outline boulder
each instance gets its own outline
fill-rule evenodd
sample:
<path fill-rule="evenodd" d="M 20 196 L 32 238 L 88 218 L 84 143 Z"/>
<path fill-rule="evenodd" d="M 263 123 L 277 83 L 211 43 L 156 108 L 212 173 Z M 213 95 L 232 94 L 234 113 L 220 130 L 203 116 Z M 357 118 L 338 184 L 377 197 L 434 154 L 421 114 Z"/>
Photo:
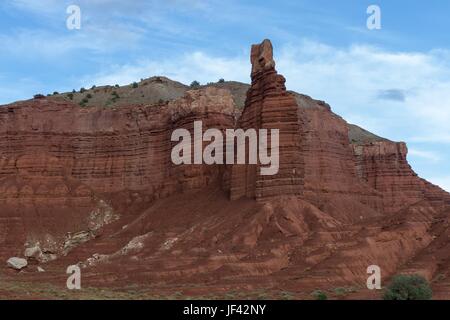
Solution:
<path fill-rule="evenodd" d="M 20 270 L 26 267 L 27 267 L 28 264 L 26 259 L 15 257 L 11 257 L 13 258 L 8 259 L 7 264 L 10 268 L 12 268 L 16 270 Z"/>
<path fill-rule="evenodd" d="M 42 251 L 39 246 L 33 246 L 35 247 L 26 248 L 24 252 L 24 256 L 27 258 L 33 258 L 39 261 L 42 256 Z"/>

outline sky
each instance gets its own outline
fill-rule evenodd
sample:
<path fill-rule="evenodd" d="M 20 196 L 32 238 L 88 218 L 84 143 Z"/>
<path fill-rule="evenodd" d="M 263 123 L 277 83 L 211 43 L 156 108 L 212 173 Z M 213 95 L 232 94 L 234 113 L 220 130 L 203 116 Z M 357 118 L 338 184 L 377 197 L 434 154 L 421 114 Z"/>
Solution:
<path fill-rule="evenodd" d="M 34 94 L 60 92 L 96 85 L 129 84 L 158 74 L 188 84 L 195 80 L 204 83 L 222 79 L 250 82 L 249 46 L 268 38 L 272 40 L 278 72 L 287 77 L 287 88 L 329 102 L 333 111 L 348 121 L 394 141 L 405 141 L 409 148 L 408 160 L 419 175 L 450 191 L 450 18 L 450 2 L 446 0 L 417 1 L 393 0 L 290 0 L 286 1 L 220 0 L 70 0 L 1 0 L 0 5 L 0 104 L 31 98 Z M 381 11 L 381 29 L 371 30 L 367 29 L 367 7 L 377 5 Z M 66 23 L 70 15 L 66 12 L 69 5 L 78 5 L 81 11 L 81 28 L 69 30 Z"/>

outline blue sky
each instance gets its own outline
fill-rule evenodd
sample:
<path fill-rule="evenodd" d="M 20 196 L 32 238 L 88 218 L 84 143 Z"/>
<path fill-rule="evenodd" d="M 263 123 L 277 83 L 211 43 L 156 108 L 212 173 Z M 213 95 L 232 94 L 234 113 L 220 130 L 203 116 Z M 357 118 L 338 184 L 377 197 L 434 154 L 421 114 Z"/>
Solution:
<path fill-rule="evenodd" d="M 450 2 L 445 0 L 424 1 L 306 0 L 279 1 L 209 0 L 127 0 L 2 0 L 0 6 L 0 104 L 30 98 L 36 93 L 60 92 L 103 84 L 125 84 L 155 75 L 162 75 L 187 83 L 197 79 L 203 83 L 221 78 L 249 82 L 249 46 L 266 38 L 271 39 L 274 45 L 278 71 L 286 76 L 288 88 L 328 102 L 334 111 L 349 121 L 390 139 L 407 142 L 410 150 L 409 159 L 414 169 L 422 176 L 450 191 L 450 45 L 448 34 L 450 27 Z M 82 13 L 81 30 L 66 29 L 66 7 L 71 4 L 79 5 Z M 366 29 L 367 7 L 374 3 L 381 8 L 382 30 L 371 30 Z"/>

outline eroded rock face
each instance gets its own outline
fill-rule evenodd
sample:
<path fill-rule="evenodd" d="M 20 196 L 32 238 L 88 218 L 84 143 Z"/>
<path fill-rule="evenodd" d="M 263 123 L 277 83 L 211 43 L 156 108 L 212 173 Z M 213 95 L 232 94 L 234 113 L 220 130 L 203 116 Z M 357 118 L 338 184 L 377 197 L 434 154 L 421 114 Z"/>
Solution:
<path fill-rule="evenodd" d="M 371 187 L 380 192 L 383 196 L 383 206 L 385 213 L 394 213 L 406 208 L 415 203 L 425 200 L 435 200 L 443 202 L 448 201 L 449 197 L 448 193 L 417 176 L 407 161 L 407 148 L 405 143 L 399 143 L 388 141 L 381 141 L 362 144 L 352 144 L 356 160 L 356 170 L 361 181 L 367 182 Z"/>
<path fill-rule="evenodd" d="M 202 120 L 204 128 L 233 128 L 235 119 L 235 105 L 232 97 L 228 91 L 216 88 L 207 88 L 197 91 L 188 91 L 183 98 L 156 106 L 133 106 L 116 109 L 94 108 L 84 109 L 66 102 L 43 99 L 21 102 L 0 108 L 0 206 L 2 219 L 0 225 L 0 257 L 19 253 L 17 243 L 45 243 L 49 235 L 55 245 L 48 251 L 52 254 L 64 254 L 73 247 L 71 239 L 66 239 L 68 233 L 92 233 L 116 221 L 123 214 L 134 215 L 157 199 L 179 192 L 201 188 L 211 183 L 222 179 L 222 170 L 216 166 L 174 166 L 169 155 L 175 142 L 171 142 L 172 131 L 177 128 L 185 128 L 193 132 L 193 121 Z M 89 240 L 95 237 L 90 235 Z"/>

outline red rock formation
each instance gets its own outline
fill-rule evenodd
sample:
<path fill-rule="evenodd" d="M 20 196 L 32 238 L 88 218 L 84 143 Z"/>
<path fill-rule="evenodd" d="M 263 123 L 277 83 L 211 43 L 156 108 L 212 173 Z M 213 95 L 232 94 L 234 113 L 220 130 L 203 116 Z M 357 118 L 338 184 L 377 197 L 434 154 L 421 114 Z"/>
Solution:
<path fill-rule="evenodd" d="M 273 196 L 284 195 L 297 195 L 302 193 L 303 168 L 302 159 L 300 154 L 301 124 L 299 117 L 299 109 L 294 96 L 286 91 L 284 77 L 276 73 L 271 42 L 266 40 L 259 45 L 252 46 L 251 58 L 252 68 L 252 85 L 248 92 L 245 107 L 239 120 L 238 127 L 246 130 L 251 128 L 258 129 L 278 129 L 280 145 L 279 156 L 279 170 L 277 174 L 272 176 L 263 176 L 260 172 L 260 165 L 244 166 L 238 165 L 233 167 L 231 185 L 231 199 L 237 199 L 244 196 L 260 199 Z"/>
<path fill-rule="evenodd" d="M 317 104 L 312 108 L 304 108 L 302 116 L 304 120 L 304 134 L 302 138 L 302 153 L 305 165 L 305 192 L 304 197 L 321 209 L 342 221 L 356 221 L 365 218 L 379 216 L 383 211 L 382 198 L 380 192 L 365 183 L 359 180 L 356 172 L 353 151 L 349 144 L 347 123 L 341 118 L 326 108 L 322 108 Z"/>
<path fill-rule="evenodd" d="M 346 122 L 334 114 L 326 107 L 311 99 L 296 99 L 294 95 L 286 91 L 284 77 L 276 73 L 271 43 L 266 39 L 262 44 L 253 46 L 251 55 L 252 69 L 252 84 L 247 94 L 246 104 L 238 123 L 238 127 L 245 129 L 254 128 L 280 129 L 280 170 L 276 176 L 260 176 L 258 166 L 233 166 L 231 189 L 231 200 L 245 196 L 262 200 L 267 197 L 281 195 L 303 195 L 318 206 L 330 204 L 333 215 L 342 219 L 347 216 L 351 219 L 362 215 L 377 216 L 376 210 L 382 210 L 381 197 L 377 191 L 360 182 L 356 176 L 353 153 L 348 141 L 348 127 Z M 368 205 L 375 210 L 369 210 L 363 206 Z"/>
<path fill-rule="evenodd" d="M 352 145 L 356 159 L 356 170 L 361 181 L 367 182 L 371 187 L 381 192 L 383 199 L 383 206 L 385 213 L 395 213 L 412 205 L 423 200 L 436 200 L 445 201 L 445 199 L 449 199 L 449 195 L 441 189 L 418 177 L 407 162 L 407 148 L 405 143 L 397 143 L 389 141 L 380 141 Z"/>
<path fill-rule="evenodd" d="M 58 239 L 57 243 L 61 244 L 66 233 L 87 230 L 89 214 L 97 208 L 97 202 L 102 199 L 115 206 L 118 215 L 139 213 L 139 208 L 147 206 L 155 200 L 174 193 L 203 188 L 213 182 L 222 179 L 222 169 L 212 166 L 173 166 L 170 155 L 173 144 L 170 140 L 173 129 L 184 127 L 191 130 L 194 120 L 202 120 L 205 131 L 209 127 L 220 128 L 234 126 L 234 101 L 226 90 L 211 88 L 198 91 L 188 92 L 185 97 L 158 107 L 135 106 L 116 109 L 94 108 L 83 109 L 72 104 L 44 99 L 23 102 L 0 108 L 0 190 L 1 226 L 0 245 L 3 249 L 15 247 L 7 252 L 0 251 L 0 257 L 5 258 L 11 251 L 20 252 L 29 238 L 42 242 L 48 233 Z"/>
<path fill-rule="evenodd" d="M 83 268 L 84 283 L 95 286 L 140 284 L 158 292 L 178 288 L 200 295 L 229 290 L 251 290 L 259 288 L 274 292 L 280 289 L 293 291 L 299 298 L 308 297 L 314 289 L 331 290 L 339 286 L 353 286 L 363 298 L 373 295 L 365 289 L 366 267 L 375 263 L 383 269 L 383 281 L 397 272 L 419 272 L 431 279 L 449 272 L 449 234 L 450 196 L 445 192 L 416 176 L 406 161 L 406 145 L 371 136 L 371 140 L 349 139 L 349 125 L 324 103 L 285 90 L 284 78 L 276 73 L 270 41 L 252 47 L 252 85 L 248 91 L 244 110 L 237 122 L 237 128 L 280 129 L 280 170 L 274 177 L 259 175 L 260 165 L 173 165 L 170 158 L 172 146 L 171 133 L 175 128 L 184 128 L 192 132 L 194 121 L 201 120 L 204 128 L 234 129 L 236 122 L 235 100 L 227 90 L 207 88 L 187 92 L 185 96 L 167 103 L 109 108 L 94 107 L 84 108 L 58 100 L 43 98 L 0 107 L 0 258 L 5 260 L 11 256 L 20 256 L 25 248 L 39 245 L 45 259 L 58 258 L 48 263 L 48 276 L 25 269 L 20 275 L 21 279 L 39 282 L 66 281 L 65 266 L 79 262 Z M 440 297 L 450 297 L 450 282 L 436 284 Z"/>

